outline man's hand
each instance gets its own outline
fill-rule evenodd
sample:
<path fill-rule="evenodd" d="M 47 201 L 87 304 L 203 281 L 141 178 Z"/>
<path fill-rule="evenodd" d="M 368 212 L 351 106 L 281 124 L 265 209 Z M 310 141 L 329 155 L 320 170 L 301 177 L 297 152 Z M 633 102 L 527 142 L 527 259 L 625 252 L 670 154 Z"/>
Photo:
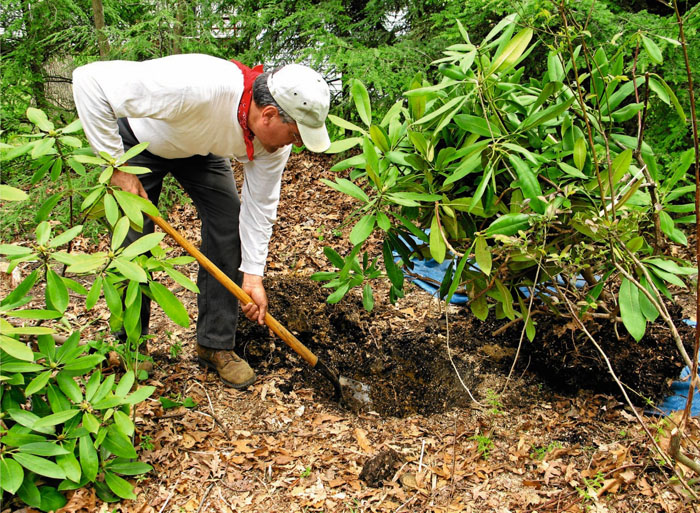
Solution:
<path fill-rule="evenodd" d="M 148 196 L 140 181 L 136 175 L 114 169 L 111 179 L 111 185 L 120 187 L 123 190 L 140 196 L 148 200 Z"/>
<path fill-rule="evenodd" d="M 268 304 L 267 296 L 263 284 L 262 277 L 260 276 L 244 273 L 242 288 L 251 298 L 253 302 L 241 307 L 246 317 L 252 321 L 257 321 L 260 325 L 264 325 L 264 319 L 267 312 Z"/>

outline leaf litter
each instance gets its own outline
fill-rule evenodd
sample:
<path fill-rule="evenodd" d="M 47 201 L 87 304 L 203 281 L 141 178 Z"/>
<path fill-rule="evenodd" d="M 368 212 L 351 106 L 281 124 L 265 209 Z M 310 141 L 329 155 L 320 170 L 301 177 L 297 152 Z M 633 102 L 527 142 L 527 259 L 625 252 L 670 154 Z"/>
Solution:
<path fill-rule="evenodd" d="M 328 243 L 343 255 L 351 248 L 335 234 L 349 231 L 339 223 L 354 209 L 352 203 L 318 182 L 331 176 L 327 158 L 303 153 L 293 155 L 284 176 L 278 223 L 271 243 L 266 282 L 272 314 L 342 374 L 370 385 L 371 407 L 352 410 L 333 403 L 331 386 L 267 331 L 242 319 L 239 330 L 239 348 L 258 372 L 258 381 L 245 392 L 225 387 L 213 373 L 196 365 L 194 327 L 184 329 L 172 324 L 156 306 L 151 323 L 154 336 L 148 343 L 156 367 L 149 381 L 158 391 L 135 411 L 140 459 L 154 466 L 154 471 L 135 482 L 138 500 L 105 505 L 87 489 L 73 491 L 63 512 L 316 512 L 584 512 L 681 512 L 694 510 L 665 467 L 658 466 L 645 435 L 626 406 L 615 395 L 571 386 L 558 387 L 560 371 L 549 377 L 534 351 L 522 357 L 516 374 L 501 394 L 514 353 L 511 335 L 493 336 L 496 325 L 475 323 L 461 308 L 449 306 L 449 334 L 446 329 L 444 307 L 424 292 L 408 284 L 406 297 L 392 307 L 384 290 L 377 291 L 375 312 L 366 314 L 357 295 L 337 305 L 324 304 L 325 292 L 307 279 L 310 273 L 328 268 L 322 249 Z M 169 213 L 171 222 L 192 241 L 198 241 L 198 222 L 192 205 L 184 204 Z M 662 444 L 668 442 L 673 420 L 650 416 L 645 418 Z M 177 293 L 192 316 L 196 316 L 196 297 L 163 277 L 163 283 Z M 197 406 L 165 409 L 158 398 L 192 399 Z M 696 448 L 700 442 L 698 419 L 693 419 L 687 430 Z M 194 279 L 197 266 L 191 265 L 184 271 Z"/>

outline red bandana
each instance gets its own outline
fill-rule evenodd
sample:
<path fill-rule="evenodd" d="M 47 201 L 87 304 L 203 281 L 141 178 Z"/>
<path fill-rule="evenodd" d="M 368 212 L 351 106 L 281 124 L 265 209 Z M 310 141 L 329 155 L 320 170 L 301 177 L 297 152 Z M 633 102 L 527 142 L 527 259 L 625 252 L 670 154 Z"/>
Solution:
<path fill-rule="evenodd" d="M 252 88 L 254 80 L 263 72 L 263 65 L 261 64 L 256 66 L 252 69 L 233 59 L 230 61 L 237 65 L 243 74 L 244 80 L 244 88 L 239 105 L 237 117 L 242 129 L 247 153 L 249 160 L 253 160 L 254 156 L 254 152 L 253 141 L 254 135 L 248 127 L 248 118 L 250 107 L 252 100 Z"/>

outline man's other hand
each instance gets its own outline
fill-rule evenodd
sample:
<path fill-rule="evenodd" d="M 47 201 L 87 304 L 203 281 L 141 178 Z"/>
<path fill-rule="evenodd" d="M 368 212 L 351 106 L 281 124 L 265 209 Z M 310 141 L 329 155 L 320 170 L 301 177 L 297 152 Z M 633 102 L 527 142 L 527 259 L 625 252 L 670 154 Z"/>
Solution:
<path fill-rule="evenodd" d="M 115 169 L 111 178 L 111 185 L 120 187 L 123 190 L 140 196 L 148 200 L 148 196 L 140 181 L 136 175 L 128 173 Z"/>
<path fill-rule="evenodd" d="M 251 298 L 253 302 L 246 305 L 242 305 L 242 310 L 248 319 L 255 322 L 256 321 L 261 325 L 263 325 L 268 306 L 268 302 L 266 292 L 263 285 L 263 281 L 261 276 L 244 273 L 242 288 Z"/>

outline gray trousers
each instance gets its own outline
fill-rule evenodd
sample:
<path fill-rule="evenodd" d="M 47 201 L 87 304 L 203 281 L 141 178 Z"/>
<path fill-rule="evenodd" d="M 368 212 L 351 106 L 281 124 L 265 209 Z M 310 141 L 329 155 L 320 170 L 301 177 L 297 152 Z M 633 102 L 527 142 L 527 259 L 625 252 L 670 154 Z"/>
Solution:
<path fill-rule="evenodd" d="M 230 160 L 212 154 L 178 159 L 165 159 L 145 151 L 129 160 L 129 164 L 149 168 L 151 173 L 138 176 L 151 202 L 157 205 L 165 176 L 170 172 L 194 202 L 201 220 L 201 251 L 221 270 L 240 285 L 242 280 L 240 271 L 241 255 L 239 231 L 239 216 L 240 204 Z M 200 292 L 198 298 L 197 341 L 201 346 L 217 349 L 234 349 L 238 314 L 238 300 L 205 270 L 199 267 L 197 282 Z M 126 119 L 122 118 L 118 122 L 125 151 L 138 143 Z M 141 319 L 142 333 L 148 334 L 150 314 L 150 299 L 144 295 L 142 299 Z M 143 235 L 154 231 L 154 223 L 145 216 L 143 233 L 130 230 L 124 245 L 129 244 Z"/>

